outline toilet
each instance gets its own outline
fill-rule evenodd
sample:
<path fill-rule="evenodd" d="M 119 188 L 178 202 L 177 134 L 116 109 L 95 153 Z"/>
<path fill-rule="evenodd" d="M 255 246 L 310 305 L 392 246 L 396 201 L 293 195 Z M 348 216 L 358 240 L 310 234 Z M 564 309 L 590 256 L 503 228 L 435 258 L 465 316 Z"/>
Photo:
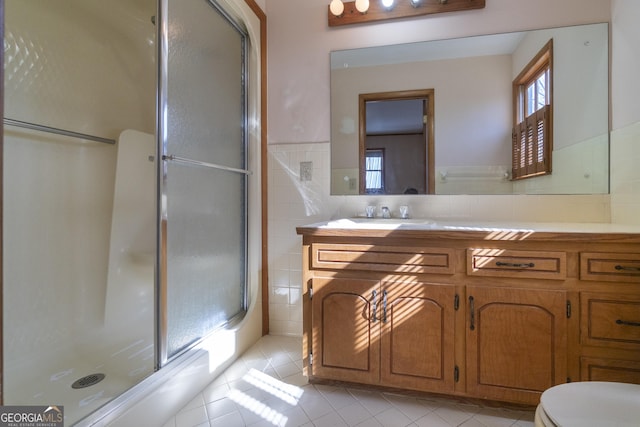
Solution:
<path fill-rule="evenodd" d="M 562 384 L 551 388 L 543 392 L 535 414 L 535 427 L 640 427 L 640 385 L 623 383 L 587 381 Z"/>

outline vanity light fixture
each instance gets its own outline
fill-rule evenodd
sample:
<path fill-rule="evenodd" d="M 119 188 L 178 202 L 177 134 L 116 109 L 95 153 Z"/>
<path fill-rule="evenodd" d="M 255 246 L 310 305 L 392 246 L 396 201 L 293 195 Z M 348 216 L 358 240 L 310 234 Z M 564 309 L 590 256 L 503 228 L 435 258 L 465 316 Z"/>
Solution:
<path fill-rule="evenodd" d="M 353 1 L 331 0 L 329 5 L 328 22 L 329 27 L 394 19 L 420 16 L 430 14 L 485 8 L 485 0 L 373 0 L 357 0 Z"/>

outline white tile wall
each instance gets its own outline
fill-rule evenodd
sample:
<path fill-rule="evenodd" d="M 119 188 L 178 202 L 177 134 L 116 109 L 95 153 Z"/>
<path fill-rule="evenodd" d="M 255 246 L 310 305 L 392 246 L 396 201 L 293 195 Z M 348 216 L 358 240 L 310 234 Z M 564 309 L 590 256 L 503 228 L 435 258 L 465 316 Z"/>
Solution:
<path fill-rule="evenodd" d="M 467 194 L 470 192 L 477 194 L 512 194 L 514 185 L 509 178 L 511 166 L 503 165 L 499 166 L 436 166 L 435 177 L 436 193 L 457 194 Z"/>
<path fill-rule="evenodd" d="M 302 282 L 301 255 L 301 239 L 295 232 L 296 226 L 324 220 L 331 215 L 333 202 L 329 196 L 329 143 L 319 144 L 274 144 L 269 146 L 268 169 L 269 221 L 268 225 L 269 241 L 269 294 L 270 328 L 271 333 L 288 335 L 302 335 L 301 286 Z M 311 180 L 302 181 L 300 175 L 300 162 L 312 162 Z"/>
<path fill-rule="evenodd" d="M 274 334 L 298 336 L 302 333 L 301 287 L 302 283 L 301 260 L 301 237 L 296 234 L 296 226 L 347 216 L 362 215 L 367 204 L 387 205 L 396 215 L 399 205 L 409 204 L 412 217 L 426 217 L 438 220 L 528 221 L 565 222 L 610 222 L 610 198 L 609 194 L 593 195 L 514 195 L 390 196 L 330 196 L 330 154 L 328 141 L 323 143 L 271 144 L 268 148 L 268 181 L 269 285 L 270 332 Z M 311 181 L 300 181 L 300 162 L 313 162 Z M 640 191 L 636 178 L 636 193 Z"/>
<path fill-rule="evenodd" d="M 514 183 L 514 192 L 524 194 L 544 194 L 555 193 L 576 194 L 607 193 L 609 189 L 609 165 L 606 160 L 609 155 L 609 134 L 604 134 L 569 146 L 554 150 L 552 160 L 552 174 L 532 179 L 521 180 Z"/>

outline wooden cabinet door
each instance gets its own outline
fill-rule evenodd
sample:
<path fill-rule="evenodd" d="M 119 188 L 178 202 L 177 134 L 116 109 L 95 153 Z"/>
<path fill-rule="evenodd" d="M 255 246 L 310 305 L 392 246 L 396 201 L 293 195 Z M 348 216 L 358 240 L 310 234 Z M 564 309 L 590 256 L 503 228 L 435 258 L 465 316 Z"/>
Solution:
<path fill-rule="evenodd" d="M 454 309 L 455 289 L 454 285 L 439 285 L 420 282 L 382 282 L 382 293 L 381 320 L 381 381 L 383 385 L 410 389 L 438 392 L 452 392 L 454 388 Z"/>
<path fill-rule="evenodd" d="M 312 314 L 312 348 L 313 360 L 311 366 L 312 375 L 322 378 L 373 384 L 378 383 L 380 350 L 379 335 L 380 295 L 379 282 L 375 280 L 324 278 L 312 278 L 313 295 L 311 300 Z"/>
<path fill-rule="evenodd" d="M 566 334 L 567 325 L 566 312 L 566 293 L 562 291 L 467 286 L 467 293 L 467 390 L 469 394 L 482 398 L 534 404 L 538 403 L 541 392 L 554 385 L 566 382 L 567 363 Z"/>

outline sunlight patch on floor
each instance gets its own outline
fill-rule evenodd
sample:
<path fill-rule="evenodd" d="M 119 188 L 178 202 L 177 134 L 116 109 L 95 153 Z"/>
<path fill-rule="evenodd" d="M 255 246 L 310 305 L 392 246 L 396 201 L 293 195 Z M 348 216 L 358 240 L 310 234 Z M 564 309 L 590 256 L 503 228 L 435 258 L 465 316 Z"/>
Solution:
<path fill-rule="evenodd" d="M 297 405 L 303 394 L 303 390 L 299 387 L 287 384 L 266 374 L 255 369 L 251 368 L 241 379 L 246 382 L 293 407 Z M 247 394 L 240 390 L 235 389 L 230 392 L 229 398 L 237 404 L 255 414 L 271 424 L 278 427 L 284 427 L 287 425 L 288 417 L 272 407 L 267 403 L 262 402 Z"/>

